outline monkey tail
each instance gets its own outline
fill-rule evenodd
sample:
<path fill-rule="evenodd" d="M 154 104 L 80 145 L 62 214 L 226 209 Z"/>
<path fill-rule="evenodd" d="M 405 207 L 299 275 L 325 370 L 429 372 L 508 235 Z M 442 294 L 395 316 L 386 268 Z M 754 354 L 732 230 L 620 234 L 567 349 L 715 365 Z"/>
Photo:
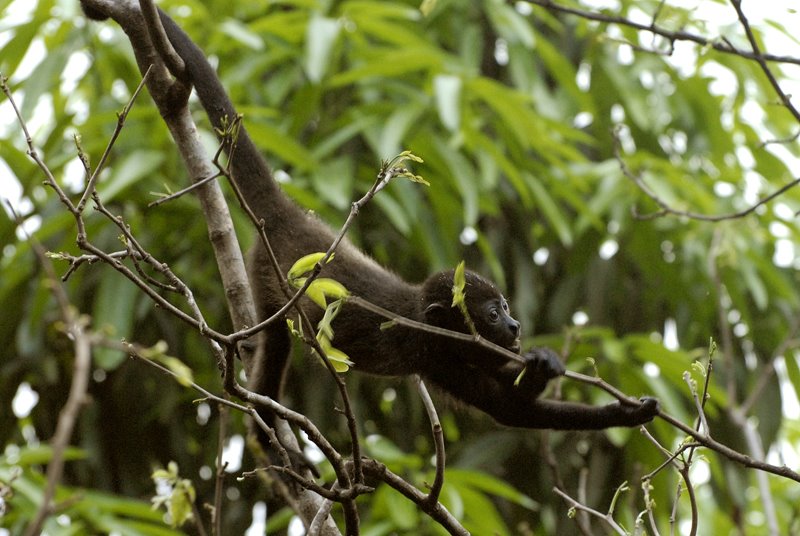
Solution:
<path fill-rule="evenodd" d="M 216 73 L 203 52 L 179 26 L 165 13 L 159 9 L 162 24 L 173 47 L 185 64 L 186 81 L 193 85 L 200 101 L 215 129 L 222 131 L 225 119 L 232 121 L 237 115 L 235 108 Z M 243 126 L 239 130 L 234 153 L 231 163 L 234 179 L 244 195 L 255 209 L 272 206 L 263 196 L 274 197 L 271 201 L 275 202 L 274 196 L 282 196 L 269 167 Z M 230 155 L 230 146 L 226 144 L 225 150 Z"/>

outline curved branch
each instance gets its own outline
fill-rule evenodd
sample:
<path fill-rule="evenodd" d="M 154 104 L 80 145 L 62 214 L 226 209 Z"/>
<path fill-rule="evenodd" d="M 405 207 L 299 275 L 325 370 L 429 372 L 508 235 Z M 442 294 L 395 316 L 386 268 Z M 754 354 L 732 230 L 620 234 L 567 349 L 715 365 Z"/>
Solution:
<path fill-rule="evenodd" d="M 421 378 L 417 376 L 416 381 L 420 395 L 432 426 L 436 455 L 436 469 L 434 481 L 431 486 L 430 491 L 426 500 L 430 504 L 437 503 L 444 483 L 444 474 L 446 457 L 443 433 L 441 424 L 433 402 L 427 389 Z"/>
<path fill-rule="evenodd" d="M 754 459 L 731 448 L 715 440 L 706 433 L 702 433 L 678 420 L 661 409 L 658 416 L 662 419 L 692 438 L 698 443 L 712 450 L 741 465 L 793 480 L 800 483 L 800 475 L 786 466 L 778 466 Z M 566 371 L 565 376 L 569 378 L 599 387 L 614 397 L 622 403 L 630 405 L 640 403 L 635 399 L 627 395 L 618 389 L 610 385 L 600 378 L 586 375 L 572 371 Z"/>
<path fill-rule="evenodd" d="M 735 55 L 744 58 L 761 62 L 783 63 L 796 65 L 800 65 L 800 58 L 789 56 L 782 56 L 771 54 L 761 54 L 759 50 L 751 51 L 736 48 L 727 41 L 721 40 L 714 40 L 682 30 L 673 31 L 657 26 L 654 21 L 649 24 L 639 23 L 625 17 L 583 10 L 555 3 L 550 0 L 528 0 L 532 4 L 553 11 L 577 16 L 581 18 L 607 24 L 626 26 L 641 31 L 649 32 L 664 38 L 671 42 L 680 41 L 686 41 L 695 43 L 703 48 L 710 48 L 718 52 Z"/>

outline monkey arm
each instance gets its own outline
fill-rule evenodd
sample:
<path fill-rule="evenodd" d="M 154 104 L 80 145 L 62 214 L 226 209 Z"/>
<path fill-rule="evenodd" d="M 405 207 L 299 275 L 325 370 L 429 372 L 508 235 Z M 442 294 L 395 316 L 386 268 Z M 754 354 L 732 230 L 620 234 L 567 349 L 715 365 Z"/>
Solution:
<path fill-rule="evenodd" d="M 594 406 L 583 404 L 541 399 L 533 400 L 529 407 L 515 407 L 501 408 L 499 412 L 491 415 L 500 423 L 512 426 L 541 429 L 570 430 L 596 430 L 619 426 L 632 427 L 650 422 L 658 412 L 658 401 L 653 398 L 647 397 L 640 400 L 640 406 L 629 406 L 616 402 L 601 406 Z"/>
<path fill-rule="evenodd" d="M 618 426 L 635 426 L 651 421 L 658 412 L 658 401 L 652 398 L 643 398 L 638 406 L 623 405 L 618 402 L 597 406 L 538 398 L 549 380 L 564 373 L 563 365 L 554 353 L 547 349 L 535 349 L 522 355 L 530 362 L 518 385 L 513 384 L 523 367 L 515 362 L 491 372 L 473 367 L 462 369 L 460 374 L 453 373 L 452 367 L 441 367 L 430 372 L 429 379 L 457 398 L 489 414 L 500 424 L 516 427 L 539 429 L 574 430 L 595 430 Z"/>

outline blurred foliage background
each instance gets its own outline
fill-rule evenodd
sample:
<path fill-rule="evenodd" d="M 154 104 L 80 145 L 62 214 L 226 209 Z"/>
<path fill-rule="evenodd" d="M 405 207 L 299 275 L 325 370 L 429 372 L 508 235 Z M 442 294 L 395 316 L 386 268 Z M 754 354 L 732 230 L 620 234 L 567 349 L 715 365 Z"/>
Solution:
<path fill-rule="evenodd" d="M 796 177 L 798 123 L 782 105 L 756 62 L 684 42 L 671 57 L 666 39 L 520 3 L 439 0 L 425 16 L 416 1 L 322 1 L 251 2 L 166 0 L 160 3 L 213 59 L 256 142 L 285 180 L 285 190 L 335 227 L 373 180 L 381 161 L 409 148 L 426 161 L 415 168 L 432 186 L 396 182 L 363 210 L 350 237 L 378 260 L 413 282 L 466 259 L 468 267 L 493 278 L 509 297 L 529 344 L 549 345 L 568 354 L 567 368 L 592 374 L 591 356 L 601 377 L 630 395 L 657 395 L 666 411 L 691 424 L 697 413 L 682 375 L 697 360 L 707 362 L 709 340 L 732 339 L 715 364 L 707 413 L 714 437 L 745 453 L 748 447 L 729 413 L 755 392 L 749 415 L 773 463 L 800 466 L 798 327 L 798 190 L 791 189 L 746 217 L 712 223 L 684 217 L 635 218 L 660 208 L 624 173 L 614 155 L 615 131 L 623 161 L 663 200 L 677 209 L 713 215 L 743 210 Z M 171 534 L 145 502 L 155 493 L 149 473 L 173 460 L 197 488 L 199 501 L 211 500 L 218 430 L 216 409 L 194 402 L 198 394 L 122 354 L 98 348 L 93 355 L 91 399 L 80 416 L 59 497 L 79 497 L 47 525 L 48 533 Z M 554 452 L 560 477 L 574 498 L 582 481 L 586 504 L 605 512 L 618 485 L 628 482 L 615 516 L 629 530 L 644 507 L 640 478 L 665 461 L 659 450 L 636 430 L 550 433 L 501 428 L 486 417 L 437 397 L 447 440 L 448 470 L 443 502 L 474 534 L 569 534 L 577 531 L 564 502 L 551 491 L 556 477 L 544 454 Z M 125 36 L 114 23 L 88 23 L 75 0 L 0 1 L 0 64 L 45 161 L 63 185 L 78 196 L 83 180 L 73 140 L 75 134 L 96 163 L 113 131 L 118 114 L 141 79 Z M 15 534 L 38 505 L 51 436 L 72 375 L 71 346 L 59 330 L 53 299 L 25 235 L 10 216 L 0 218 L 0 409 L 0 481 L 11 485 L 0 525 Z M 189 284 L 214 327 L 224 331 L 230 322 L 199 208 L 192 196 L 149 210 L 155 192 L 179 190 L 189 182 L 167 130 L 145 92 L 134 106 L 100 185 L 100 196 L 129 224 L 143 245 Z M 161 340 L 194 371 L 197 383 L 219 393 L 219 375 L 206 343 L 108 267 L 91 264 L 72 274 L 65 285 L 74 305 L 115 338 L 151 345 Z M 346 376 L 368 452 L 419 485 L 432 478 L 430 426 L 411 382 L 352 375 Z M 753 473 L 708 452 L 693 468 L 703 534 L 767 533 L 765 508 L 772 508 L 782 530 L 800 530 L 800 485 L 773 476 L 767 479 L 774 504 L 766 505 Z M 6 98 L 0 102 L 0 182 L 28 228 L 50 251 L 77 253 L 74 222 L 42 182 L 41 172 L 25 154 L 24 138 Z M 732 7 L 723 2 L 618 1 L 608 12 L 661 26 L 749 47 Z M 290 374 L 286 404 L 304 412 L 343 449 L 348 438 L 344 421 L 333 409 L 336 391 L 322 367 L 299 351 Z M 365 532 L 370 534 L 442 532 L 392 490 L 381 488 L 359 501 Z M 247 453 L 226 481 L 225 533 L 242 533 L 251 524 L 253 504 L 265 500 L 271 516 L 276 510 L 257 481 L 233 478 L 254 465 Z M 667 533 L 680 478 L 666 469 L 652 480 L 657 523 Z M 121 250 L 116 227 L 98 214 L 88 213 L 90 239 L 110 251 Z M 609 399 L 600 390 L 564 380 L 559 395 L 602 404 Z M 757 23 L 755 34 L 791 37 L 787 17 Z M 667 447 L 676 448 L 684 437 L 662 421 L 647 427 Z M 714 4 L 733 19 L 706 20 L 693 4 Z M 244 245 L 252 242 L 252 231 L 242 213 L 233 210 Z M 769 64 L 781 82 L 797 74 L 790 64 Z M 291 515 L 279 510 L 267 528 L 283 532 Z M 677 509 L 678 528 L 685 528 L 689 505 L 683 494 Z M 787 48 L 768 52 L 800 58 L 800 45 L 786 38 Z M 201 110 L 196 108 L 211 153 L 216 145 Z M 233 414 L 231 436 L 245 433 L 241 416 Z M 32 410 L 15 409 L 26 396 L 37 400 Z M 563 5 L 599 10 L 568 0 Z"/>

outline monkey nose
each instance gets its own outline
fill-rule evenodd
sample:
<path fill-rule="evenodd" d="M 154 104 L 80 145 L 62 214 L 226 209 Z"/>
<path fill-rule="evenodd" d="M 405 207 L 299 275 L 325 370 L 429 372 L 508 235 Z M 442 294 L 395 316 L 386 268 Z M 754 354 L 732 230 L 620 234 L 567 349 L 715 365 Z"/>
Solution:
<path fill-rule="evenodd" d="M 512 319 L 512 320 L 509 324 L 509 329 L 515 338 L 519 336 L 520 328 L 520 323 L 517 321 Z"/>

